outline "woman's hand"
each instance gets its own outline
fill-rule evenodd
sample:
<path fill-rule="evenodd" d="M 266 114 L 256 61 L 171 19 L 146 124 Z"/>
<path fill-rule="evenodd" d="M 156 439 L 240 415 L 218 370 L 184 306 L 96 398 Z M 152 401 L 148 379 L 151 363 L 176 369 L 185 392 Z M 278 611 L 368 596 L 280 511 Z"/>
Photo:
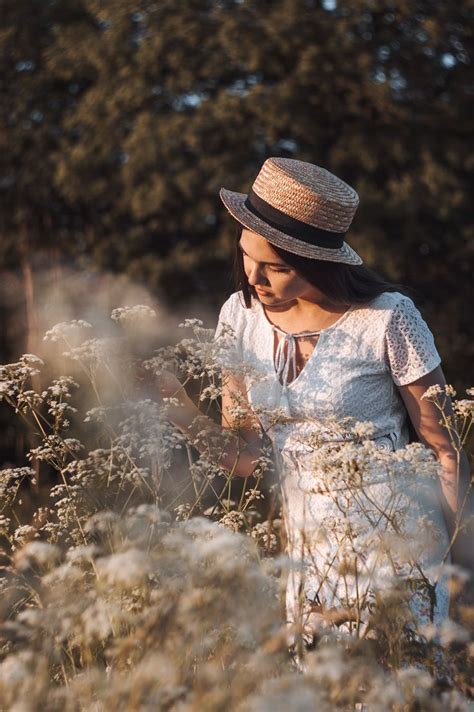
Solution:
<path fill-rule="evenodd" d="M 172 371 L 164 370 L 159 374 L 155 374 L 139 365 L 135 372 L 135 379 L 136 385 L 150 393 L 150 392 L 162 402 L 164 398 L 174 398 L 183 405 L 187 405 L 192 402 L 186 392 L 185 388 Z"/>
<path fill-rule="evenodd" d="M 158 393 L 161 399 L 166 398 L 174 398 L 181 404 L 187 406 L 191 401 L 183 385 L 171 371 L 165 370 L 158 375 L 154 375 L 154 380 Z"/>
<path fill-rule="evenodd" d="M 164 413 L 168 420 L 186 433 L 190 425 L 200 412 L 192 400 L 188 395 L 183 384 L 178 379 L 172 371 L 164 370 L 159 374 L 155 374 L 141 366 L 136 369 L 135 378 L 137 384 L 147 396 L 153 397 L 164 409 Z M 163 399 L 172 399 L 170 402 Z"/>

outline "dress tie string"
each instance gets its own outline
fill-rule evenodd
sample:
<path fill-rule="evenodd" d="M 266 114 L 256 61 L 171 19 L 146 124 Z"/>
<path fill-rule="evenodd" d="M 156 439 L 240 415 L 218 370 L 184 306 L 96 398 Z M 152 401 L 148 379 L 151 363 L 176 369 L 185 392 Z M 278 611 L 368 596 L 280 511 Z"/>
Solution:
<path fill-rule="evenodd" d="M 290 365 L 290 363 L 293 367 L 294 380 L 297 376 L 296 371 L 296 345 L 295 338 L 303 336 L 307 337 L 312 336 L 319 335 L 321 331 L 309 332 L 301 332 L 296 334 L 285 332 L 275 325 L 272 325 L 272 330 L 280 333 L 284 337 L 279 340 L 275 355 L 275 368 L 278 379 L 282 384 L 284 390 L 287 390 Z M 285 342 L 287 345 L 287 355 L 285 359 Z"/>

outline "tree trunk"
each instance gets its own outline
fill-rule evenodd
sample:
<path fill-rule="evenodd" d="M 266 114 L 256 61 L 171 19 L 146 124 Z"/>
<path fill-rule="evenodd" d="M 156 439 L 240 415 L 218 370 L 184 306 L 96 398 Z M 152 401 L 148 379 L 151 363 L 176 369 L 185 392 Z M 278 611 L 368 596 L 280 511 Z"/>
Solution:
<path fill-rule="evenodd" d="M 21 260 L 21 267 L 23 280 L 25 303 L 26 326 L 25 343 L 27 353 L 35 353 L 38 342 L 38 324 L 35 303 L 33 272 L 29 255 L 25 250 Z"/>
<path fill-rule="evenodd" d="M 28 237 L 25 233 L 22 243 L 21 258 L 21 269 L 23 282 L 26 324 L 25 342 L 25 348 L 26 352 L 35 354 L 38 346 L 38 321 L 35 303 L 35 295 L 33 271 L 28 241 Z M 33 489 L 38 491 L 39 487 L 40 463 L 34 459 L 31 462 L 31 467 L 35 471 L 36 483 Z M 41 392 L 41 384 L 40 375 L 32 376 L 31 387 L 37 392 Z"/>

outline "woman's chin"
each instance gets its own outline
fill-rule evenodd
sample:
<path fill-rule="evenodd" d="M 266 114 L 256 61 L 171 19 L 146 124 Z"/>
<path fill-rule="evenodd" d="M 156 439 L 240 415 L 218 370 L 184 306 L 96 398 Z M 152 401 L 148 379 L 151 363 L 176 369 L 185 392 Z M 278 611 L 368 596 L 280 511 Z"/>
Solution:
<path fill-rule="evenodd" d="M 273 295 L 266 292 L 255 289 L 256 295 L 257 293 L 258 298 L 262 299 L 263 298 L 271 298 Z"/>

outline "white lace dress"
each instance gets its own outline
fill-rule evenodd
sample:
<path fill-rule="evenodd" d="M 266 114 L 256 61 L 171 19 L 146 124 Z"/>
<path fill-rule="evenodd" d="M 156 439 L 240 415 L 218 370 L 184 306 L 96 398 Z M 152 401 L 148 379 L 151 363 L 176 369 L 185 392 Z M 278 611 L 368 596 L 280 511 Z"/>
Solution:
<path fill-rule="evenodd" d="M 230 371 L 243 369 L 248 401 L 273 444 L 281 480 L 288 553 L 294 565 L 288 576 L 286 602 L 288 623 L 302 622 L 309 635 L 322 619 L 321 610 L 348 608 L 359 611 L 357 625 L 361 626 L 360 611 L 368 612 L 376 594 L 401 571 L 412 578 L 418 589 L 411 602 L 417 622 L 442 621 L 448 614 L 448 595 L 445 578 L 441 576 L 430 598 L 426 582 L 436 583 L 436 565 L 447 551 L 448 539 L 438 502 L 426 487 L 414 489 L 404 474 L 398 478 L 374 476 L 361 487 L 352 487 L 346 476 L 330 481 L 324 467 L 314 467 L 315 450 L 322 452 L 321 441 L 344 442 L 348 434 L 336 435 L 338 422 L 370 421 L 376 428 L 370 438 L 380 455 L 403 449 L 408 443 L 407 412 L 396 386 L 410 383 L 436 368 L 441 361 L 431 332 L 410 298 L 398 292 L 385 292 L 366 305 L 354 305 L 331 326 L 321 331 L 314 350 L 297 377 L 289 381 L 294 350 L 294 336 L 279 330 L 280 340 L 275 354 L 274 328 L 259 301 L 252 299 L 252 308 L 246 309 L 242 293 L 234 292 L 222 306 L 215 337 L 227 340 L 219 358 L 222 366 Z M 415 565 L 413 550 L 403 556 L 403 567 L 396 568 L 387 544 L 390 535 L 392 544 L 400 549 L 400 534 L 428 544 Z M 230 325 L 232 333 L 226 336 L 225 324 Z"/>

